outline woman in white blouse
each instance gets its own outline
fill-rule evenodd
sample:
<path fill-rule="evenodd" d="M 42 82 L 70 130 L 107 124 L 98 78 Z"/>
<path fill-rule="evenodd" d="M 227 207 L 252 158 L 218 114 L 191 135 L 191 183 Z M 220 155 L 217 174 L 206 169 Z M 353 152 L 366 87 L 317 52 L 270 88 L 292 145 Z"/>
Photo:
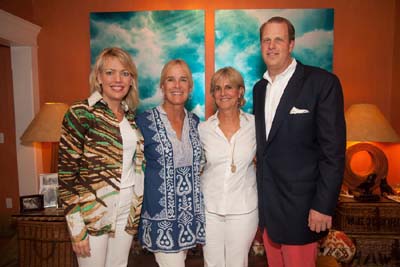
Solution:
<path fill-rule="evenodd" d="M 256 146 L 254 116 L 244 112 L 240 108 L 245 104 L 244 96 L 245 88 L 243 79 L 240 73 L 232 67 L 226 67 L 217 71 L 212 77 L 210 92 L 218 109 L 216 113 L 199 125 L 200 138 L 205 152 L 206 162 L 201 179 L 201 185 L 205 203 L 206 212 L 206 244 L 203 248 L 205 267 L 244 267 L 248 266 L 248 253 L 257 229 L 258 221 L 256 178 L 255 168 L 253 160 L 256 152 Z"/>

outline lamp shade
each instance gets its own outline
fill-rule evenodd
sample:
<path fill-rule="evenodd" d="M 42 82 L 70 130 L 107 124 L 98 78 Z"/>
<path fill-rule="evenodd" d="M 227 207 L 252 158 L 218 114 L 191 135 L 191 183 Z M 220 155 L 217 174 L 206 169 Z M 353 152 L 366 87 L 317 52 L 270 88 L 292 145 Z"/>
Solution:
<path fill-rule="evenodd" d="M 345 114 L 347 133 L 347 141 L 383 142 L 399 142 L 400 138 L 380 111 L 376 105 L 370 104 L 354 104 L 348 108 Z"/>
<path fill-rule="evenodd" d="M 45 103 L 42 107 L 39 112 L 32 121 L 27 128 L 23 134 L 20 139 L 23 143 L 36 142 L 58 142 L 60 138 L 61 130 L 61 125 L 64 115 L 68 109 L 68 105 L 61 103 Z"/>

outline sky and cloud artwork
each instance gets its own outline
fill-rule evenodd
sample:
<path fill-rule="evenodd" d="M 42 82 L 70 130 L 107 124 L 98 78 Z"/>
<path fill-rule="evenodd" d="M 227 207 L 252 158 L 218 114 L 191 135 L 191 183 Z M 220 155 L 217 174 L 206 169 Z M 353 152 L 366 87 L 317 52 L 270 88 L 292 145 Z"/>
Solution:
<path fill-rule="evenodd" d="M 245 97 L 247 102 L 243 109 L 248 112 L 252 112 L 252 89 L 254 85 L 262 76 L 266 68 L 261 56 L 260 50 L 259 27 L 270 18 L 274 16 L 281 16 L 290 20 L 294 26 L 296 31 L 295 40 L 295 46 L 292 56 L 304 64 L 320 67 L 332 72 L 333 60 L 333 43 L 334 13 L 334 9 L 259 9 L 249 10 L 243 9 L 241 10 L 218 10 L 215 14 L 215 70 L 227 66 L 231 66 L 237 69 L 242 74 L 245 81 L 246 92 Z"/>
<path fill-rule="evenodd" d="M 130 12 L 98 12 L 90 14 L 90 36 L 91 64 L 93 64 L 97 56 L 104 48 L 114 46 L 121 47 L 131 54 L 138 69 L 140 105 L 138 109 L 138 113 L 158 105 L 162 102 L 162 95 L 159 84 L 161 70 L 165 63 L 172 59 L 181 58 L 187 62 L 193 74 L 194 87 L 190 98 L 187 102 L 186 108 L 198 115 L 203 120 L 205 116 L 205 65 L 204 34 L 205 15 L 203 10 L 179 10 L 177 11 L 152 11 Z"/>

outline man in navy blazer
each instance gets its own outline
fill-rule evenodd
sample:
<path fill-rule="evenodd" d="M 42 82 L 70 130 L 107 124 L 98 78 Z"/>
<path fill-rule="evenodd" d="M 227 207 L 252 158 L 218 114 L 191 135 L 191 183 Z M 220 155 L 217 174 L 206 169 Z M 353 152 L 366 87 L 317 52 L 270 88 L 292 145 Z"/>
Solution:
<path fill-rule="evenodd" d="M 332 215 L 336 206 L 343 176 L 346 144 L 346 136 L 342 89 L 339 79 L 333 74 L 319 68 L 304 65 L 292 58 L 291 53 L 295 44 L 295 31 L 291 22 L 281 17 L 273 17 L 260 27 L 260 39 L 262 56 L 267 68 L 263 78 L 255 84 L 253 91 L 253 99 L 256 124 L 257 154 L 257 180 L 259 203 L 259 224 L 264 233 L 263 237 L 269 266 L 304 267 L 315 266 L 318 240 L 327 233 L 332 224 Z"/>

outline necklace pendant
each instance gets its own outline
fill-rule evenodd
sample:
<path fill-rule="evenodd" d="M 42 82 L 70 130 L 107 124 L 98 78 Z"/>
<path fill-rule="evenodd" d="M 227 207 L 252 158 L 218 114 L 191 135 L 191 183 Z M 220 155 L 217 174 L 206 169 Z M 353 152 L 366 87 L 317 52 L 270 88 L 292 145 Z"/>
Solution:
<path fill-rule="evenodd" d="M 231 164 L 231 172 L 234 173 L 236 172 L 236 165 L 235 164 Z"/>

